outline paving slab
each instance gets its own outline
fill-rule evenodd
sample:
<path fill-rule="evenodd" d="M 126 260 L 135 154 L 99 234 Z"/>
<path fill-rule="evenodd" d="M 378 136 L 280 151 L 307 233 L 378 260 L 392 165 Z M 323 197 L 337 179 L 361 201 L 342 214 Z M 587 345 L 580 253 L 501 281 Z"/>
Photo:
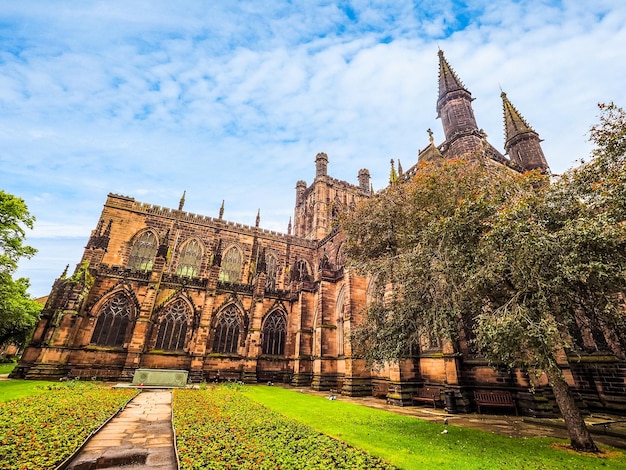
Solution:
<path fill-rule="evenodd" d="M 155 390 L 146 390 L 130 401 L 122 412 L 108 423 L 97 433 L 93 436 L 79 454 L 67 465 L 66 470 L 85 470 L 122 468 L 126 470 L 137 469 L 178 470 L 178 465 L 174 449 L 174 437 L 171 423 L 172 397 L 171 391 Z"/>

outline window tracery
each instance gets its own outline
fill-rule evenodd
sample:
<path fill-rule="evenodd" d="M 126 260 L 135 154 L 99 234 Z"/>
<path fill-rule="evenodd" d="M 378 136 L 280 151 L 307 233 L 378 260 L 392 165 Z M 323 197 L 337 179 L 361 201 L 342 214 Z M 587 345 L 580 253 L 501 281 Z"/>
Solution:
<path fill-rule="evenodd" d="M 216 328 L 213 345 L 213 351 L 218 353 L 229 354 L 237 353 L 240 331 L 239 311 L 235 305 L 229 305 L 220 316 L 217 323 Z"/>
<path fill-rule="evenodd" d="M 264 324 L 263 331 L 262 350 L 263 354 L 274 355 L 284 355 L 286 335 L 287 330 L 285 317 L 280 312 L 276 311 L 268 316 Z"/>
<path fill-rule="evenodd" d="M 278 261 L 276 257 L 272 254 L 268 254 L 266 257 L 266 288 L 270 290 L 276 290 L 277 285 L 278 265 Z"/>
<path fill-rule="evenodd" d="M 190 310 L 188 305 L 182 299 L 178 299 L 166 307 L 160 319 L 157 339 L 155 345 L 155 349 L 175 351 L 184 349 L 185 345 L 190 315 Z"/>
<path fill-rule="evenodd" d="M 118 293 L 109 299 L 102 307 L 97 319 L 90 343 L 99 346 L 122 347 L 124 344 L 129 324 L 133 316 L 131 302 L 129 297 L 123 293 Z"/>
<path fill-rule="evenodd" d="M 137 239 L 133 245 L 129 259 L 128 267 L 135 270 L 144 271 L 149 271 L 152 269 L 154 258 L 158 248 L 158 244 L 156 236 L 151 231 L 146 231 Z"/>
<path fill-rule="evenodd" d="M 191 240 L 183 246 L 180 252 L 178 265 L 176 273 L 179 276 L 194 278 L 199 276 L 199 274 L 202 258 L 202 248 L 196 239 Z"/>
<path fill-rule="evenodd" d="M 238 248 L 234 247 L 229 248 L 222 259 L 221 269 L 218 281 L 235 283 L 240 281 L 240 277 L 242 264 L 242 255 Z"/>

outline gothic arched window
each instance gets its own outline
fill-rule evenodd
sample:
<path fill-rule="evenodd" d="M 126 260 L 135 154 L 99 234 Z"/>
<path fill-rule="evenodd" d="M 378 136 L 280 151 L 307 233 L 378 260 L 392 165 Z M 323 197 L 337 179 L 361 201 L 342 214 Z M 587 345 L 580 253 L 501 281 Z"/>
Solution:
<path fill-rule="evenodd" d="M 233 246 L 226 252 L 222 259 L 220 275 L 219 276 L 219 280 L 225 282 L 238 282 L 240 278 L 242 262 L 242 255 L 238 248 Z"/>
<path fill-rule="evenodd" d="M 277 311 L 275 311 L 268 316 L 264 324 L 263 331 L 262 350 L 263 354 L 276 355 L 283 355 L 284 353 L 286 336 L 286 321 L 284 315 Z"/>
<path fill-rule="evenodd" d="M 129 268 L 141 271 L 149 271 L 152 269 L 154 258 L 157 252 L 158 244 L 156 236 L 151 231 L 146 231 L 137 239 L 133 245 L 128 264 Z"/>
<path fill-rule="evenodd" d="M 200 245 L 197 240 L 191 240 L 183 246 L 180 252 L 176 275 L 193 278 L 198 277 L 202 258 L 202 250 Z"/>
<path fill-rule="evenodd" d="M 270 290 L 275 290 L 277 285 L 278 265 L 278 261 L 276 257 L 269 253 L 266 257 L 266 288 Z"/>
<path fill-rule="evenodd" d="M 133 316 L 132 311 L 131 301 L 129 297 L 123 293 L 119 293 L 107 301 L 102 307 L 95 326 L 90 343 L 99 346 L 105 346 L 120 347 L 124 345 L 127 331 L 131 320 Z"/>
<path fill-rule="evenodd" d="M 155 346 L 155 349 L 176 351 L 184 349 L 190 314 L 189 307 L 183 300 L 179 299 L 166 307 L 160 318 L 158 334 Z"/>
<path fill-rule="evenodd" d="M 217 323 L 213 345 L 213 351 L 217 353 L 233 354 L 237 352 L 240 330 L 239 311 L 233 304 L 225 309 L 223 313 L 220 316 Z"/>
<path fill-rule="evenodd" d="M 306 281 L 310 280 L 310 271 L 307 262 L 304 260 L 300 260 L 296 262 L 292 275 L 293 279 L 300 281 Z"/>

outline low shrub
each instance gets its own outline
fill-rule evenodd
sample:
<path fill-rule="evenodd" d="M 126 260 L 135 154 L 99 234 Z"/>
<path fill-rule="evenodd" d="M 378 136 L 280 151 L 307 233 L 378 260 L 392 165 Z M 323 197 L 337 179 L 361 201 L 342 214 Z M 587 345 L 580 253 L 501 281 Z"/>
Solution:
<path fill-rule="evenodd" d="M 313 430 L 307 426 L 274 412 L 244 396 L 236 386 L 211 386 L 204 390 L 176 390 L 174 396 L 174 418 L 181 469 L 221 469 L 226 468 L 253 469 L 393 469 L 391 465 L 349 445 Z"/>
<path fill-rule="evenodd" d="M 35 469 L 42 470 L 54 468 L 79 448 L 86 438 L 135 395 L 136 391 L 128 389 L 114 390 L 98 384 L 79 382 L 51 383 L 42 386 L 42 390 L 36 395 L 0 403 L 0 461 L 3 469 Z"/>

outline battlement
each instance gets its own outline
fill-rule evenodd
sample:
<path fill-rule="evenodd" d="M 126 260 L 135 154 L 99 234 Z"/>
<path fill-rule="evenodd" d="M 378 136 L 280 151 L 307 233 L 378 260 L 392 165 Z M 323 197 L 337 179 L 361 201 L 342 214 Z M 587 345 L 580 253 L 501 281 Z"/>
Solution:
<path fill-rule="evenodd" d="M 124 210 L 128 210 L 137 213 L 156 216 L 168 219 L 175 219 L 181 222 L 203 226 L 224 231 L 231 231 L 239 233 L 246 233 L 267 239 L 272 239 L 308 247 L 312 246 L 310 241 L 301 239 L 295 236 L 272 230 L 255 227 L 236 222 L 228 221 L 221 219 L 204 215 L 187 212 L 138 201 L 131 197 L 117 194 L 109 193 L 105 205 L 107 207 Z"/>

